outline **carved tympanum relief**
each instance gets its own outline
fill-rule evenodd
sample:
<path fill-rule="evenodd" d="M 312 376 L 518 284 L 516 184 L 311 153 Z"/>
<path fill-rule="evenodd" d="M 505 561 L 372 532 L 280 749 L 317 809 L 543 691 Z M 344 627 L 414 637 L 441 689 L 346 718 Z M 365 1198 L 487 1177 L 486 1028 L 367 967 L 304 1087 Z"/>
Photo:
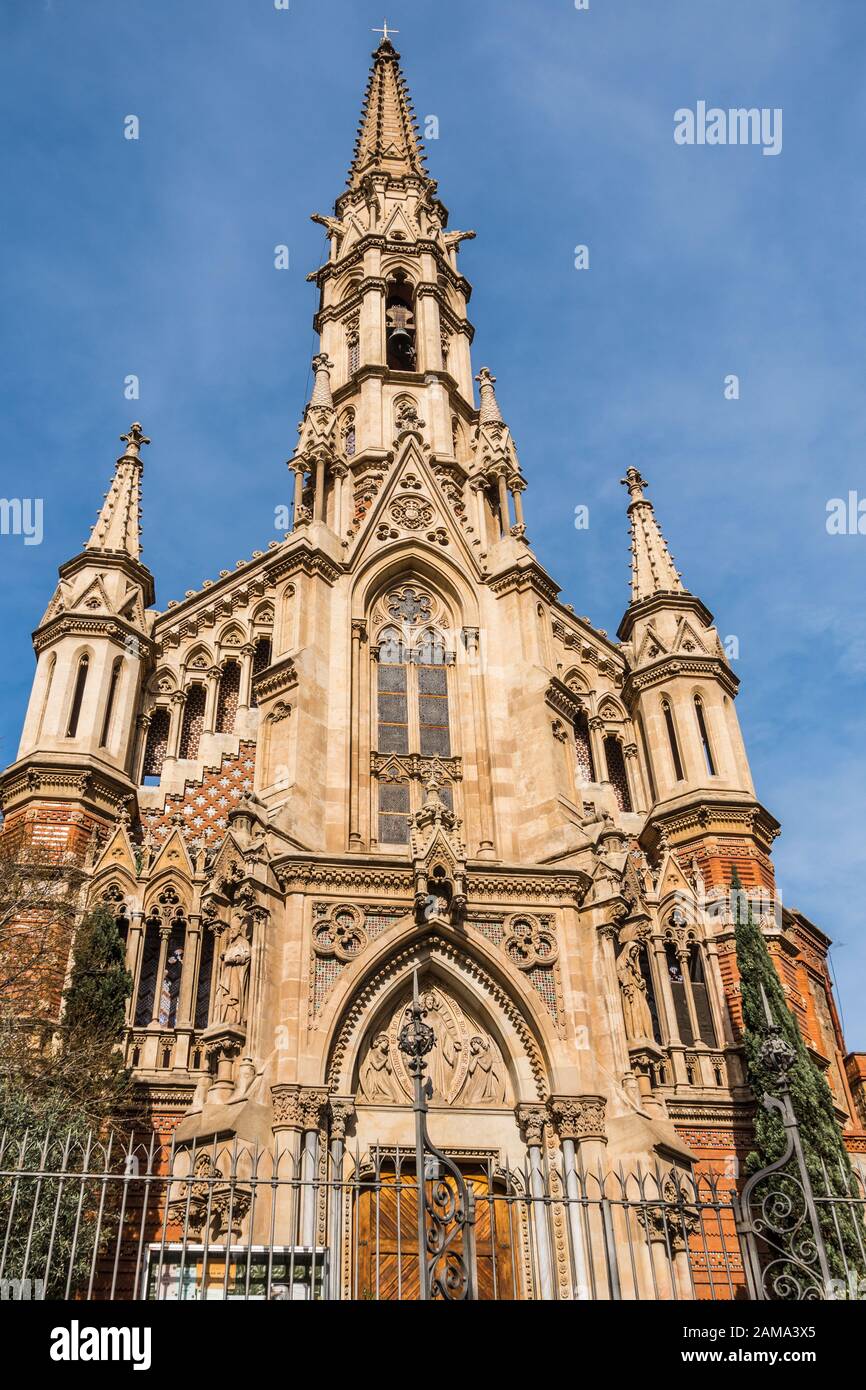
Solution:
<path fill-rule="evenodd" d="M 428 1074 L 433 1086 L 432 1104 L 453 1104 L 464 1107 L 508 1105 L 511 1099 L 507 1071 L 500 1048 L 484 1027 L 463 1009 L 453 996 L 440 985 L 428 982 L 421 986 L 421 1004 L 427 1011 L 425 1021 L 434 1031 L 435 1044 L 428 1058 Z M 408 1017 L 408 991 L 385 1025 L 374 1030 L 362 1049 L 358 1075 L 358 1099 L 374 1104 L 407 1104 L 412 1098 L 412 1081 L 398 1046 L 398 1033 Z"/>

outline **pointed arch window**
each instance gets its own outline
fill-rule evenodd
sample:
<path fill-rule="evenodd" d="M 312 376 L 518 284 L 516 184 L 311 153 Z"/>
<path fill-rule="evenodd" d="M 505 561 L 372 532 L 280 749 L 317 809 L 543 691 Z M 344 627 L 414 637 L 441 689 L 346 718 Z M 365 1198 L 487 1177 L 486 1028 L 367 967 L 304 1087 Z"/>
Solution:
<path fill-rule="evenodd" d="M 636 720 L 639 732 L 644 761 L 647 772 L 650 794 L 654 804 L 658 799 L 656 786 L 652 763 L 649 755 L 649 751 L 644 724 L 641 716 L 639 713 Z"/>
<path fill-rule="evenodd" d="M 608 734 L 604 740 L 604 747 L 608 778 L 613 788 L 618 809 L 622 812 L 632 812 L 632 804 L 621 741 L 614 734 Z"/>
<path fill-rule="evenodd" d="M 215 935 L 213 929 L 206 925 L 203 929 L 201 940 L 200 955 L 195 1001 L 194 1028 L 201 1029 L 207 1027 L 209 1020 L 214 958 Z"/>
<path fill-rule="evenodd" d="M 699 733 L 703 750 L 707 772 L 711 777 L 716 775 L 716 769 L 704 713 L 703 700 L 697 693 L 694 697 L 694 704 Z"/>
<path fill-rule="evenodd" d="M 398 759 L 416 754 L 424 758 L 451 758 L 451 746 L 448 667 L 454 659 L 437 627 L 413 628 L 409 618 L 406 625 L 389 624 L 381 630 L 374 654 L 376 690 L 376 753 L 393 756 Z M 401 773 L 398 766 L 383 772 L 378 781 L 378 839 L 383 844 L 407 844 L 416 788 L 418 805 L 423 788 Z M 430 599 L 410 590 L 413 616 L 430 617 Z M 439 788 L 442 801 L 453 809 L 452 787 Z"/>
<path fill-rule="evenodd" d="M 590 736 L 588 716 L 585 710 L 580 710 L 577 715 L 574 722 L 575 748 L 576 765 L 580 781 L 584 783 L 596 783 L 596 774 Z"/>
<path fill-rule="evenodd" d="M 422 756 L 436 756 L 446 758 L 451 756 L 448 692 L 445 645 L 440 634 L 430 629 L 423 634 L 417 650 L 417 688 L 420 752 Z"/>
<path fill-rule="evenodd" d="M 85 653 L 80 659 L 77 668 L 72 700 L 67 728 L 67 737 L 76 738 L 87 680 L 89 665 L 89 658 Z"/>
<path fill-rule="evenodd" d="M 107 747 L 109 740 L 113 710 L 122 668 L 122 658 L 118 657 L 113 663 L 100 740 L 100 747 Z"/>
<path fill-rule="evenodd" d="M 198 684 L 189 687 L 184 708 L 178 755 L 180 759 L 194 759 L 198 757 L 200 739 L 204 724 L 206 697 L 205 686 Z"/>
<path fill-rule="evenodd" d="M 676 780 L 680 781 L 684 779 L 684 774 L 673 716 L 669 701 L 665 699 L 662 703 L 662 711 L 666 727 Z"/>
<path fill-rule="evenodd" d="M 689 948 L 688 965 L 688 978 L 693 1002 L 698 1035 L 702 1041 L 713 1047 L 717 1047 L 717 1038 L 713 1019 L 705 973 L 702 946 L 696 941 L 692 941 Z"/>
<path fill-rule="evenodd" d="M 48 706 L 53 684 L 57 662 L 57 656 L 56 652 L 51 655 L 49 663 L 44 693 L 42 701 L 37 732 L 37 737 L 41 734 Z"/>
<path fill-rule="evenodd" d="M 343 444 L 343 450 L 345 457 L 350 458 L 355 456 L 356 450 L 356 435 L 355 410 L 350 408 L 345 413 L 342 423 L 341 433 Z"/>
<path fill-rule="evenodd" d="M 219 680 L 215 732 L 220 733 L 233 733 L 239 700 L 240 680 L 240 667 L 238 662 L 229 659 L 223 666 Z"/>
<path fill-rule="evenodd" d="M 151 779 L 158 780 L 161 776 L 167 751 L 170 727 L 170 712 L 161 705 L 153 712 L 147 736 L 142 774 L 144 780 Z"/>
<path fill-rule="evenodd" d="M 151 1022 L 156 994 L 161 947 L 160 927 L 161 923 L 158 914 L 152 914 L 146 919 L 133 1024 L 137 1027 L 145 1027 Z"/>

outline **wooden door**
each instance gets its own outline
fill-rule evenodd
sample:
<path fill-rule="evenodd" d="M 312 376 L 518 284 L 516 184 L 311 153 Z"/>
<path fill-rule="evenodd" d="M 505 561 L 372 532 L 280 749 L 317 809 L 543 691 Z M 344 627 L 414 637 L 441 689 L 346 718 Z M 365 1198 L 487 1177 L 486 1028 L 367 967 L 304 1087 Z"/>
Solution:
<path fill-rule="evenodd" d="M 402 1167 L 399 1179 L 392 1169 L 381 1171 L 378 1184 L 373 1183 L 361 1192 L 356 1207 L 355 1279 L 352 1294 L 359 1299 L 418 1300 L 420 1291 L 417 1214 L 418 1195 L 413 1171 Z M 476 1196 L 475 1247 L 478 1299 L 515 1299 L 517 1255 L 520 1244 L 518 1228 L 521 1212 L 511 1207 L 495 1183 L 491 1186 L 487 1173 L 478 1166 L 461 1169 Z M 452 1248 L 460 1250 L 459 1241 Z"/>

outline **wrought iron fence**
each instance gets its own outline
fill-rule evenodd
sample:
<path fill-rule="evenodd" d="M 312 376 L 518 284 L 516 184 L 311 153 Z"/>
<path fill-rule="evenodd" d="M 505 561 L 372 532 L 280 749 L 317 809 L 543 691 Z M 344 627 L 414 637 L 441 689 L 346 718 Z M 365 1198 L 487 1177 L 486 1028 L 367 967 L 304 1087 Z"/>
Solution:
<path fill-rule="evenodd" d="M 728 1179 L 673 1170 L 596 1172 L 565 1168 L 558 1150 L 547 1151 L 542 1169 L 499 1167 L 492 1157 L 459 1162 L 469 1220 L 460 1222 L 454 1157 L 424 1155 L 420 1188 L 416 1151 L 376 1145 L 367 1152 L 278 1153 L 236 1140 L 186 1146 L 130 1136 L 124 1141 L 31 1136 L 0 1141 L 0 1295 L 10 1298 L 150 1300 L 411 1299 L 421 1297 L 425 1262 L 432 1262 L 431 1296 L 488 1299 L 647 1300 L 862 1296 L 864 1190 L 858 1181 L 849 1193 L 811 1191 L 812 1213 L 840 1237 L 815 1241 L 809 1207 L 798 1207 L 790 1175 L 762 1174 L 739 1198 Z M 430 1208 L 438 1203 L 443 1219 L 431 1240 Z M 456 1263 L 467 1269 L 467 1288 L 452 1273 Z"/>

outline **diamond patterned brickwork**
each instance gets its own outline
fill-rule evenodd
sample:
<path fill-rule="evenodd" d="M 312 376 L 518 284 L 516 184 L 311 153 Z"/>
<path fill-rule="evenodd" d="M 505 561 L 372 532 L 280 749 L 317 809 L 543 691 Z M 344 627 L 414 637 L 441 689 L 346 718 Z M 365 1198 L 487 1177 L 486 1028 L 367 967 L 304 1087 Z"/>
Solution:
<path fill-rule="evenodd" d="M 183 838 L 190 842 L 200 839 L 206 846 L 217 843 L 226 829 L 228 814 L 246 792 L 252 792 L 254 783 L 256 744 L 252 741 L 241 742 L 237 755 L 224 754 L 220 768 L 208 768 L 200 781 L 187 781 L 183 793 L 168 796 L 162 811 L 151 812 L 144 822 L 159 841 L 166 838 L 171 829 L 171 818 L 179 812 L 183 816 Z"/>

